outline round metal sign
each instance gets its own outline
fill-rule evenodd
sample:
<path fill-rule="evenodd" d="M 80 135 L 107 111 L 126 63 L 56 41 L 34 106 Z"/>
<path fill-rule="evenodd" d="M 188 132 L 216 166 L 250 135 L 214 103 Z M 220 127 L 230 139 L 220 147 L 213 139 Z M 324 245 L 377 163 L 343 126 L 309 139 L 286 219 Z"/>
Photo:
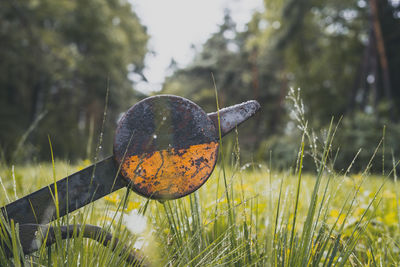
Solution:
<path fill-rule="evenodd" d="M 127 111 L 120 121 L 116 131 L 114 143 L 114 156 L 117 164 L 121 165 L 121 175 L 130 182 L 131 189 L 145 197 L 164 200 L 180 198 L 195 191 L 206 182 L 216 164 L 219 142 L 214 124 L 204 111 L 196 104 L 184 98 L 170 95 L 161 95 L 147 98 L 137 103 Z"/>

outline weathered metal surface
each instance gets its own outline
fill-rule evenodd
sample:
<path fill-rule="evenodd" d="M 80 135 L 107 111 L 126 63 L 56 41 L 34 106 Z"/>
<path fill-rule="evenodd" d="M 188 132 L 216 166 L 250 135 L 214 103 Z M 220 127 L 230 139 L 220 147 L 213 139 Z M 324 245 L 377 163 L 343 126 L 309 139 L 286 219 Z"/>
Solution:
<path fill-rule="evenodd" d="M 148 197 L 167 199 L 181 197 L 194 191 L 205 182 L 212 171 L 216 162 L 218 146 L 218 136 L 216 128 L 218 124 L 217 112 L 206 115 L 197 105 L 183 98 L 171 96 L 159 96 L 146 99 L 138 103 L 128 111 L 120 123 L 118 128 L 114 146 L 115 160 L 113 156 L 74 174 L 57 182 L 59 206 L 59 215 L 63 216 L 125 186 L 130 182 L 135 191 Z M 54 185 L 51 184 L 0 209 L 5 217 L 21 224 L 34 223 L 45 224 L 56 218 L 56 209 L 53 197 Z M 259 108 L 259 104 L 255 101 L 249 101 L 244 103 L 219 110 L 222 136 L 253 115 Z M 117 175 L 119 163 L 123 163 L 122 168 L 125 174 L 125 179 Z"/>
<path fill-rule="evenodd" d="M 260 104 L 255 100 L 251 100 L 243 103 L 221 109 L 219 112 L 209 113 L 208 115 L 215 125 L 218 130 L 219 125 L 218 122 L 218 114 L 220 118 L 220 123 L 221 135 L 223 136 L 232 131 L 235 127 L 239 125 L 255 114 L 260 108 Z"/>
<path fill-rule="evenodd" d="M 214 167 L 217 156 L 218 142 L 212 142 L 204 144 L 193 145 L 188 148 L 182 149 L 177 149 L 173 148 L 149 153 L 145 153 L 139 156 L 134 155 L 127 158 L 122 166 L 122 169 L 127 177 L 133 181 L 132 186 L 134 190 L 144 196 L 159 199 L 175 199 L 188 194 L 199 188 L 208 178 Z"/>
<path fill-rule="evenodd" d="M 114 163 L 113 157 L 110 157 L 94 165 L 88 167 L 57 182 L 58 197 L 59 205 L 59 213 L 61 217 L 68 213 L 80 208 L 102 197 L 127 185 L 126 181 L 117 176 L 117 168 Z M 57 215 L 54 197 L 54 183 L 39 190 L 1 208 L 3 215 L 11 221 L 11 218 L 15 223 L 26 224 L 31 223 L 42 224 L 46 224 L 55 219 Z"/>
<path fill-rule="evenodd" d="M 114 154 L 117 164 L 121 164 L 121 175 L 130 181 L 130 187 L 136 192 L 148 198 L 161 199 L 175 199 L 191 193 L 199 188 L 209 177 L 216 163 L 218 147 L 217 134 L 214 124 L 200 107 L 188 100 L 177 96 L 164 95 L 148 98 L 138 103 L 128 110 L 120 122 L 115 135 L 114 148 Z"/>
<path fill-rule="evenodd" d="M 114 142 L 114 155 L 87 168 L 57 182 L 59 215 L 61 217 L 94 201 L 114 191 L 127 186 L 143 196 L 161 200 L 178 198 L 191 193 L 205 183 L 214 168 L 217 159 L 218 147 L 218 126 L 223 137 L 258 111 L 261 106 L 255 101 L 250 101 L 214 112 L 207 115 L 201 108 L 189 100 L 175 96 L 164 95 L 148 98 L 138 103 L 128 110 L 120 122 L 117 129 Z M 35 239 L 35 227 L 52 231 L 49 227 L 44 225 L 55 219 L 57 214 L 54 196 L 54 184 L 51 184 L 0 209 L 5 218 L 20 224 L 20 235 L 26 253 L 38 248 L 34 243 Z M 28 224 L 41 224 L 36 227 Z M 220 125 L 218 121 L 218 115 L 220 119 Z"/>

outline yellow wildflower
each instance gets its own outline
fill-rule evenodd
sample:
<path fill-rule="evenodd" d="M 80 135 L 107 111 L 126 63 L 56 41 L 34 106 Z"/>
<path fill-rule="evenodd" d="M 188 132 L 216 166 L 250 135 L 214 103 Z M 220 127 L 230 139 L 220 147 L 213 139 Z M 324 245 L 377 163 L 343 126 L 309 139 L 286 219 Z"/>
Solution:
<path fill-rule="evenodd" d="M 119 194 L 116 192 L 113 193 L 108 195 L 104 197 L 104 199 L 112 203 L 117 204 L 115 203 L 119 202 Z"/>
<path fill-rule="evenodd" d="M 91 166 L 91 161 L 89 159 L 85 159 L 85 161 L 84 159 L 80 165 L 78 165 L 77 170 L 79 171 L 89 166 L 90 164 Z"/>
<path fill-rule="evenodd" d="M 129 212 L 135 209 L 138 209 L 140 207 L 140 203 L 138 202 L 128 202 L 126 209 L 126 212 Z"/>
<path fill-rule="evenodd" d="M 384 223 L 390 225 L 396 225 L 398 222 L 397 215 L 396 217 L 396 212 L 392 212 L 394 211 L 390 212 L 386 214 L 385 215 L 383 219 Z"/>
<path fill-rule="evenodd" d="M 396 196 L 393 192 L 389 190 L 385 190 L 383 193 L 383 198 L 390 199 L 395 198 Z"/>
<path fill-rule="evenodd" d="M 340 225 L 343 224 L 345 218 L 345 214 L 340 214 L 339 210 L 335 209 L 332 209 L 330 213 L 330 217 L 333 219 L 335 220 L 333 221 L 339 220 L 336 222 Z"/>

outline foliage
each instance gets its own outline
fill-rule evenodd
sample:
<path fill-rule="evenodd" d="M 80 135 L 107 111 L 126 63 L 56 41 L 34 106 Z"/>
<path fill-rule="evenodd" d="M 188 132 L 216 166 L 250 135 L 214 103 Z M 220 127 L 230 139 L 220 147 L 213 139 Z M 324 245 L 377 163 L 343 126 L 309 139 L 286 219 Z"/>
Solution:
<path fill-rule="evenodd" d="M 227 12 L 219 30 L 208 39 L 188 67 L 177 70 L 166 82 L 163 90 L 167 93 L 178 93 L 197 101 L 208 108 L 212 100 L 213 83 L 211 77 L 213 72 L 224 106 L 250 99 L 257 99 L 262 107 L 261 113 L 242 133 L 240 140 L 245 150 L 264 149 L 266 145 L 272 147 L 289 139 L 296 140 L 299 132 L 288 133 L 291 120 L 291 110 L 287 108 L 285 98 L 290 88 L 301 88 L 308 125 L 317 131 L 323 131 L 332 117 L 339 118 L 345 114 L 346 121 L 355 120 L 351 123 L 345 123 L 346 131 L 351 131 L 360 113 L 374 113 L 373 117 L 379 120 L 378 128 L 369 128 L 367 135 L 374 136 L 383 129 L 381 125 L 389 123 L 395 125 L 399 122 L 397 106 L 400 100 L 396 89 L 399 85 L 397 71 L 400 54 L 393 48 L 399 45 L 400 6 L 394 1 L 374 1 L 355 0 L 349 1 L 290 0 L 286 1 L 265 1 L 265 10 L 254 14 L 245 31 L 237 31 L 234 23 Z M 387 54 L 382 56 L 378 50 L 379 41 L 383 42 Z M 371 4 L 378 2 L 378 12 L 376 21 Z M 339 168 L 345 168 L 344 162 L 354 155 L 348 154 L 345 161 L 338 161 Z M 293 141 L 280 150 L 293 151 Z M 382 39 L 377 35 L 375 23 L 382 31 Z M 388 145 L 394 147 L 397 143 L 389 143 L 389 139 L 394 140 L 388 131 Z M 259 153 L 265 161 L 269 156 L 269 152 Z M 382 63 L 383 59 L 388 60 L 388 71 Z M 388 87 L 385 76 L 390 78 Z M 353 136 L 362 140 L 362 136 Z M 282 159 L 287 162 L 293 159 Z"/>
<path fill-rule="evenodd" d="M 337 161 L 337 166 L 344 166 L 345 162 L 351 162 L 355 156 L 356 157 L 352 170 L 356 172 L 362 171 L 368 163 L 377 146 L 378 146 L 377 155 L 380 159 L 375 161 L 370 171 L 377 173 L 386 173 L 393 169 L 393 160 L 396 161 L 400 151 L 399 150 L 400 145 L 397 137 L 400 135 L 400 124 L 392 122 L 386 119 L 380 119 L 375 115 L 362 112 L 356 112 L 352 118 L 345 117 L 343 120 L 341 129 L 339 131 L 337 138 L 338 148 L 340 151 Z M 357 158 L 355 152 L 360 149 Z M 381 142 L 383 143 L 379 146 L 377 145 Z"/>
<path fill-rule="evenodd" d="M 137 94 L 132 90 L 132 83 L 128 78 L 128 73 L 141 71 L 147 50 L 146 45 L 148 37 L 145 30 L 128 1 L 111 0 L 55 1 L 48 0 L 22 1 L 8 0 L 0 2 L 0 89 L 0 148 L 8 162 L 34 158 L 47 159 L 49 154 L 47 136 L 50 135 L 55 148 L 55 155 L 70 158 L 91 156 L 95 148 L 89 141 L 101 128 L 105 104 L 108 100 L 108 112 L 105 127 L 113 129 L 120 112 L 130 105 Z M 109 148 L 111 137 L 105 137 L 104 145 Z M 105 96 L 109 87 L 109 98 Z M 28 129 L 35 124 L 34 131 Z M 24 146 L 18 145 L 23 140 Z M 28 135 L 22 138 L 27 131 Z"/>

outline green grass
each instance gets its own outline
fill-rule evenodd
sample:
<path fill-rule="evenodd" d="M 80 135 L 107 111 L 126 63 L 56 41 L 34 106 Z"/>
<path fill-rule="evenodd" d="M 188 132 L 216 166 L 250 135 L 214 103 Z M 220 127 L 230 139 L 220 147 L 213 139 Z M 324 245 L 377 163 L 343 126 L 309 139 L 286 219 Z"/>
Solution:
<path fill-rule="evenodd" d="M 53 224 L 88 223 L 107 228 L 126 245 L 132 249 L 139 246 L 155 266 L 245 266 L 299 266 L 303 265 L 326 266 L 387 266 L 400 264 L 399 244 L 400 236 L 399 202 L 397 194 L 399 187 L 393 179 L 387 179 L 384 185 L 385 177 L 362 174 L 344 176 L 327 171 L 324 163 L 316 173 L 301 173 L 301 167 L 298 171 L 276 172 L 270 170 L 270 166 L 253 164 L 242 166 L 232 164 L 228 166 L 219 164 L 207 183 L 194 194 L 178 200 L 161 203 L 147 200 L 133 193 L 127 195 L 125 190 L 121 190 Z M 124 258 L 98 243 L 79 236 L 77 238 L 58 242 L 49 249 L 45 248 L 24 258 L 25 264 L 29 266 L 95 266 L 125 266 Z M 0 187 L 0 206 L 53 182 L 53 164 L 40 164 L 10 167 L 3 165 L 0 169 L 0 176 L 7 194 Z M 14 255 L 10 260 L 0 254 L 1 265 L 20 264 L 21 254 L 15 232 L 8 228 L 14 237 L 10 242 Z M 80 166 L 71 166 L 65 162 L 56 161 L 54 170 L 57 180 L 76 171 L 89 163 L 84 161 Z M 146 222 L 145 229 L 134 229 L 134 220 L 144 214 Z M 120 212 L 124 197 L 128 197 L 124 210 Z"/>
<path fill-rule="evenodd" d="M 332 170 L 336 159 L 336 152 L 331 151 L 336 129 L 332 123 L 324 135 L 317 140 L 315 134 L 308 127 L 300 97 L 292 89 L 288 97 L 293 104 L 293 114 L 303 134 L 299 147 L 297 159 L 292 168 L 282 171 L 274 171 L 273 157 L 265 164 L 240 164 L 240 151 L 237 139 L 235 144 L 226 146 L 221 151 L 218 165 L 205 185 L 193 194 L 178 200 L 163 202 L 151 201 L 123 189 L 53 222 L 54 228 L 70 224 L 91 224 L 103 227 L 121 241 L 113 251 L 112 246 L 104 246 L 79 234 L 73 239 L 61 240 L 61 232 L 56 230 L 56 243 L 48 248 L 43 246 L 35 253 L 24 256 L 19 245 L 18 225 L 9 225 L 0 217 L 0 262 L 1 266 L 126 266 L 127 251 L 140 250 L 153 266 L 388 266 L 400 264 L 400 205 L 398 193 L 397 175 L 395 171 L 383 170 L 381 176 L 371 175 L 369 171 L 373 163 L 386 159 L 374 153 L 361 174 L 351 174 L 351 161 L 348 170 L 337 173 Z M 89 165 L 90 161 L 84 161 L 76 166 L 57 160 L 52 163 L 12 166 L 0 165 L 0 207 L 56 181 Z M 303 173 L 303 160 L 306 156 L 315 166 L 315 172 Z M 12 253 L 10 258 L 4 254 L 5 246 Z M 384 148 L 384 141 L 377 145 Z M 226 153 L 227 147 L 234 152 Z M 393 167 L 397 164 L 393 158 Z"/>

